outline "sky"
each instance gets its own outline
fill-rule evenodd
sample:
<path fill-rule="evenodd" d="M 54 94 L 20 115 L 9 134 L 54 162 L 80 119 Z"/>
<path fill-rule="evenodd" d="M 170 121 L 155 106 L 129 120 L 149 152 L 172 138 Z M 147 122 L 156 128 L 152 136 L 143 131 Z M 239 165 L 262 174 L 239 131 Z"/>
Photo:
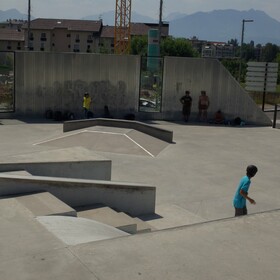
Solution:
<path fill-rule="evenodd" d="M 280 0 L 163 0 L 163 18 L 172 13 L 177 12 L 187 14 L 189 15 L 199 11 L 206 12 L 216 10 L 233 9 L 241 11 L 252 9 L 263 11 L 276 20 L 280 21 Z M 87 16 L 101 14 L 104 12 L 115 10 L 116 0 L 31 0 L 31 12 L 33 17 L 38 18 L 58 18 L 79 19 Z M 131 0 L 132 11 L 156 19 L 159 17 L 159 12 L 160 0 Z M 4 11 L 6 10 L 15 8 L 22 13 L 28 14 L 28 0 L 0 0 L 0 10 Z"/>

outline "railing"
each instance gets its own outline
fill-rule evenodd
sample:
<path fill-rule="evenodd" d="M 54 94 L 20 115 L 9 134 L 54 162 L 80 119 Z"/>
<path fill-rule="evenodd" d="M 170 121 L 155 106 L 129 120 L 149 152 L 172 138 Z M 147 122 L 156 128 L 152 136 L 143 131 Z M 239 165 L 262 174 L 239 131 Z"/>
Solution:
<path fill-rule="evenodd" d="M 272 127 L 275 128 L 276 128 L 277 113 L 278 109 L 278 104 L 275 104 L 274 111 L 273 122 Z"/>

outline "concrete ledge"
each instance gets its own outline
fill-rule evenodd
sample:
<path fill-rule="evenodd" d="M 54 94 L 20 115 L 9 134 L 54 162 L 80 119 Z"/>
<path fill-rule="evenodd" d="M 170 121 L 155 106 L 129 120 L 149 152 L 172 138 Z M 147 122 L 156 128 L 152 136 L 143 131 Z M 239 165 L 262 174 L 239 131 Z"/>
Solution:
<path fill-rule="evenodd" d="M 24 154 L 3 158 L 0 159 L 0 172 L 18 172 L 23 170 L 35 176 L 41 176 L 73 178 L 96 180 L 111 180 L 111 160 L 105 158 L 92 152 L 89 150 L 82 147 L 72 147 L 68 148 L 58 149 Z"/>
<path fill-rule="evenodd" d="M 118 210 L 127 213 L 132 216 L 136 216 L 154 213 L 155 207 L 156 188 L 145 184 L 139 184 L 120 182 L 92 180 L 51 177 L 33 176 L 31 177 L 27 176 L 0 174 L 0 196 L 4 196 L 23 193 L 46 191 L 52 194 L 59 199 L 73 208 L 83 206 L 101 203 Z"/>
<path fill-rule="evenodd" d="M 84 128 L 95 126 L 105 126 L 125 128 L 129 128 L 134 129 L 152 136 L 167 142 L 172 143 L 173 141 L 173 131 L 171 131 L 159 128 L 146 124 L 137 121 L 133 121 L 117 119 L 112 119 L 96 118 L 94 119 L 87 119 L 79 120 L 67 121 L 63 123 L 63 132 L 67 132 Z"/>

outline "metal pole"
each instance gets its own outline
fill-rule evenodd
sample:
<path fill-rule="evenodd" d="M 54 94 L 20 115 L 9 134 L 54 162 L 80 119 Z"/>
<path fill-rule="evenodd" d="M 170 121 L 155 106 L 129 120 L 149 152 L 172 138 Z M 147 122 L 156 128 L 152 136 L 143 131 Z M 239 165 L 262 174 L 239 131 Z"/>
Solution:
<path fill-rule="evenodd" d="M 277 114 L 277 109 L 278 105 L 276 104 L 275 103 L 274 115 L 273 122 L 273 126 L 271 127 L 276 128 L 276 124 Z"/>
<path fill-rule="evenodd" d="M 238 81 L 240 84 L 241 76 L 241 70 L 242 66 L 241 68 L 242 62 L 243 49 L 244 37 L 244 26 L 246 22 L 253 22 L 253 20 L 247 20 L 243 19 L 242 22 L 242 27 L 241 40 L 240 51 L 239 66 L 239 72 Z"/>
<path fill-rule="evenodd" d="M 28 32 L 27 37 L 28 35 L 27 41 L 27 45 L 28 43 L 27 48 L 29 51 L 30 47 L 30 29 L 31 13 L 31 0 L 28 0 Z"/>
<path fill-rule="evenodd" d="M 266 92 L 267 84 L 267 75 L 268 67 L 268 63 L 266 63 L 265 72 L 264 82 L 263 95 L 262 107 L 262 111 L 264 111 L 265 107 Z"/>
<path fill-rule="evenodd" d="M 159 47 L 160 45 L 161 37 L 162 23 L 162 14 L 163 4 L 163 0 L 160 0 L 160 4 L 159 17 Z"/>

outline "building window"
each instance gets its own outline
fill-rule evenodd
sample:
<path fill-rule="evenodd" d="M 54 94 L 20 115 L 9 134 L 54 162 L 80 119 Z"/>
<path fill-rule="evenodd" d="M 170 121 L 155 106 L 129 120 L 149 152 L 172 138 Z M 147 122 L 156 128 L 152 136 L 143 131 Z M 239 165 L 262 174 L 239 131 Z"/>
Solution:
<path fill-rule="evenodd" d="M 92 35 L 88 35 L 87 43 L 88 42 L 89 43 L 93 43 L 93 40 Z"/>
<path fill-rule="evenodd" d="M 74 44 L 74 48 L 73 51 L 76 52 L 80 52 L 79 44 Z"/>
<path fill-rule="evenodd" d="M 41 43 L 41 45 L 40 50 L 42 51 L 46 50 L 45 49 L 44 43 Z"/>
<path fill-rule="evenodd" d="M 69 38 L 71 37 L 71 34 L 67 34 L 66 37 Z"/>
<path fill-rule="evenodd" d="M 41 33 L 41 41 L 47 41 L 46 34 L 47 33 Z"/>
<path fill-rule="evenodd" d="M 71 47 L 71 45 L 68 45 L 69 50 Z"/>
<path fill-rule="evenodd" d="M 32 41 L 34 40 L 34 36 L 32 32 L 30 34 L 29 40 Z"/>
<path fill-rule="evenodd" d="M 87 53 L 91 53 L 92 51 L 90 47 L 90 45 L 88 45 L 87 48 Z"/>
<path fill-rule="evenodd" d="M 80 42 L 79 34 L 76 34 L 76 37 L 75 42 L 78 43 Z"/>
<path fill-rule="evenodd" d="M 29 42 L 28 47 L 29 50 L 32 51 L 34 50 L 33 42 Z"/>

